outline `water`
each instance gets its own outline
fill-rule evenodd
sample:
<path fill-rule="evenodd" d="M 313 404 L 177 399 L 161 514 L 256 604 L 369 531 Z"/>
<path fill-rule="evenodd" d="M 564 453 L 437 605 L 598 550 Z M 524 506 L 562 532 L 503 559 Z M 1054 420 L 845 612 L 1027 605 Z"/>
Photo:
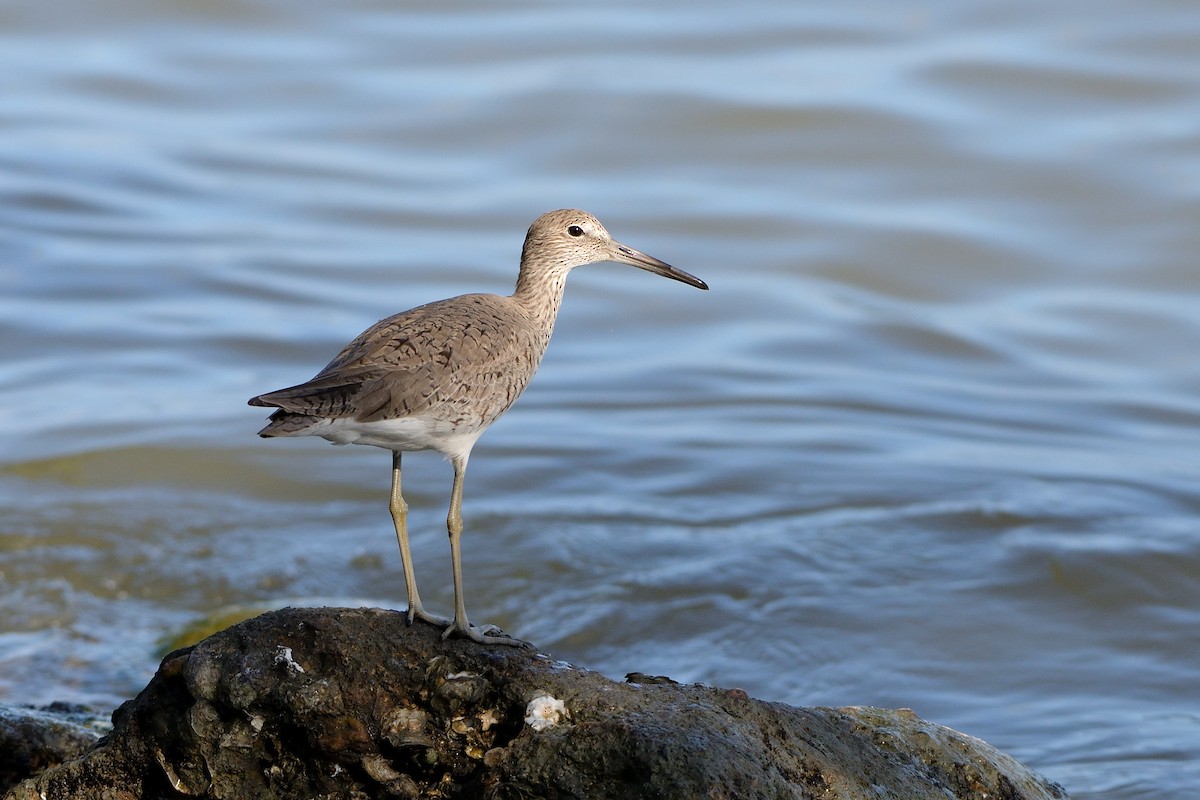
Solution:
<path fill-rule="evenodd" d="M 465 291 L 509 291 L 525 226 L 545 209 L 578 205 L 598 214 L 618 238 L 707 279 L 708 295 L 617 265 L 593 266 L 573 274 L 555 339 L 533 387 L 476 448 L 466 490 L 466 579 L 471 616 L 532 640 L 554 655 L 619 677 L 632 670 L 733 687 L 792 704 L 902 706 L 996 744 L 1087 800 L 1192 796 L 1200 782 L 1200 492 L 1200 341 L 1195 254 L 1200 251 L 1200 16 L 1185 2 L 1095 3 L 602 4 L 177 3 L 101 2 L 5 5 L 0 23 L 0 701 L 117 704 L 145 685 L 165 644 L 213 614 L 302 603 L 404 603 L 387 506 L 388 454 L 309 441 L 262 442 L 248 396 L 309 378 L 349 337 L 390 312 Z M 447 612 L 452 599 L 443 523 L 451 470 L 434 455 L 405 458 L 418 572 L 426 605 Z"/>

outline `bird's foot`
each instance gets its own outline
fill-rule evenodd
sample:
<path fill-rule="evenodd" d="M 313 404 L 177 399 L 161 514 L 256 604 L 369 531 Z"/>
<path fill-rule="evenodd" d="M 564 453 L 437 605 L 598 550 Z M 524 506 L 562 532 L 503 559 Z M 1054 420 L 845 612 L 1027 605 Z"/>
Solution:
<path fill-rule="evenodd" d="M 442 635 L 442 639 L 446 640 L 454 636 L 460 636 L 481 644 L 513 646 L 531 649 L 536 649 L 533 644 L 507 635 L 498 627 L 494 625 L 486 625 L 478 628 L 455 619 L 445 630 Z"/>
<path fill-rule="evenodd" d="M 422 606 L 419 604 L 410 604 L 407 613 L 407 620 L 409 625 L 413 624 L 414 620 L 418 619 L 422 621 L 438 627 L 444 627 L 452 625 L 452 620 L 429 613 L 424 610 Z"/>

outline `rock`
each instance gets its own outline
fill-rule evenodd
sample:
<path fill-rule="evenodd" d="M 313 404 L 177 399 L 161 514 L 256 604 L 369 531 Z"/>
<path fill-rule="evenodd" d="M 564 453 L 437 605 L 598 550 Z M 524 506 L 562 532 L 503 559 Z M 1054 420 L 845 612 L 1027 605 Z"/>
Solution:
<path fill-rule="evenodd" d="M 439 631 L 423 623 L 408 627 L 403 614 L 376 609 L 288 609 L 261 615 L 168 655 L 145 690 L 114 713 L 114 731 L 83 757 L 50 769 L 6 794 L 7 800 L 79 798 L 351 798 L 818 798 L 1030 800 L 1067 797 L 1065 792 L 979 740 L 922 720 L 911 712 L 864 708 L 798 708 L 749 698 L 744 691 L 678 684 L 659 677 L 624 684 L 526 650 L 441 640 Z"/>
<path fill-rule="evenodd" d="M 41 708 L 17 707 L 0 705 L 0 792 L 30 775 L 79 756 L 93 745 L 110 726 L 85 707 L 57 703 Z"/>

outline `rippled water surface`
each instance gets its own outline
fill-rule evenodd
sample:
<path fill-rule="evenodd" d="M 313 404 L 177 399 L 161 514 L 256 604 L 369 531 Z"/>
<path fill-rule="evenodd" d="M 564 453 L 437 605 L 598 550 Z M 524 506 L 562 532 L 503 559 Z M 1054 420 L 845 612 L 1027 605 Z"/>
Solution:
<path fill-rule="evenodd" d="M 707 279 L 709 294 L 613 264 L 573 274 L 552 346 L 529 392 L 475 449 L 465 495 L 467 598 L 475 622 L 494 622 L 557 656 L 619 677 L 632 670 L 727 686 L 793 704 L 904 706 L 1002 747 L 1082 798 L 1180 798 L 1200 788 L 1200 306 L 1200 16 L 1189 2 L 1063 2 L 508 4 L 50 2 L 0 7 L 0 701 L 117 704 L 144 685 L 166 645 L 209 616 L 302 603 L 403 605 L 403 583 L 386 503 L 387 452 L 254 437 L 264 417 L 246 398 L 309 378 L 348 339 L 381 316 L 452 293 L 511 290 L 524 227 L 545 209 L 575 205 L 596 212 L 618 238 Z M 432 454 L 405 457 L 417 566 L 427 605 L 447 612 L 452 600 L 443 522 L 451 469 Z"/>

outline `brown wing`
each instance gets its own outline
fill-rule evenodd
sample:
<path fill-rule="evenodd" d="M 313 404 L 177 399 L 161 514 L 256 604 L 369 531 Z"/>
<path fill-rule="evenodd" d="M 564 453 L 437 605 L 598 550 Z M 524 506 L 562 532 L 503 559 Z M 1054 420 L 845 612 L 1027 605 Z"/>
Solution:
<path fill-rule="evenodd" d="M 253 398 L 249 404 L 278 408 L 263 433 L 297 431 L 319 418 L 352 417 L 362 422 L 401 417 L 427 410 L 439 404 L 475 404 L 475 412 L 493 419 L 509 406 L 530 379 L 544 349 L 531 330 L 529 322 L 508 298 L 486 295 L 467 295 L 415 308 L 380 321 L 354 339 L 310 381 Z"/>

